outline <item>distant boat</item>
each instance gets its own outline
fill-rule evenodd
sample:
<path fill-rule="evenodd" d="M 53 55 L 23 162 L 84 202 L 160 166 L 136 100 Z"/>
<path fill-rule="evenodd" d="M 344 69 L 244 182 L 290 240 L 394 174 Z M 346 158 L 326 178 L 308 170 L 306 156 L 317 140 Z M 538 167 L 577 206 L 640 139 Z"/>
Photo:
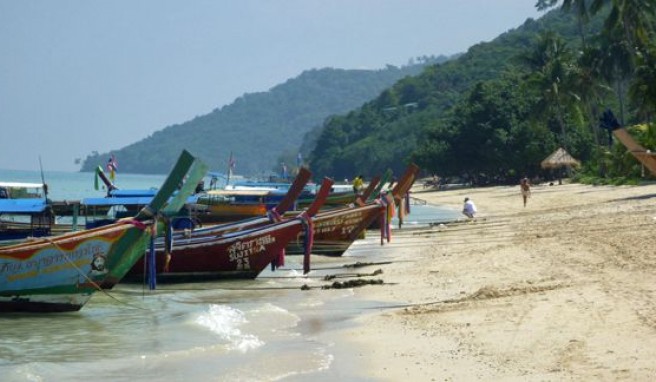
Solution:
<path fill-rule="evenodd" d="M 192 216 L 203 224 L 212 224 L 233 222 L 245 219 L 264 216 L 267 212 L 285 198 L 293 183 L 284 183 L 238 182 L 221 189 L 211 189 L 198 194 L 197 202 L 188 206 L 189 211 Z M 311 191 L 304 186 L 298 193 L 299 198 L 309 194 L 313 200 L 315 190 Z M 301 167 L 297 176 L 306 177 L 305 185 L 309 180 L 309 172 L 306 168 Z"/>
<path fill-rule="evenodd" d="M 192 192 L 196 183 L 205 173 L 206 167 L 185 150 L 160 190 L 147 207 L 133 217 L 98 228 L 48 237 L 0 248 L 0 312 L 49 312 L 76 311 L 82 308 L 95 292 L 101 289 L 101 285 L 112 285 L 119 281 L 138 259 L 143 258 L 147 245 L 152 237 L 152 228 L 156 224 L 156 231 L 163 232 L 163 225 L 154 219 L 157 215 L 170 216 L 183 206 L 185 196 Z M 177 196 L 170 200 L 172 193 L 181 185 Z"/>
<path fill-rule="evenodd" d="M 0 182 L 0 243 L 3 245 L 30 237 L 36 237 L 49 236 L 55 219 L 53 209 L 45 195 L 45 184 L 39 183 Z"/>

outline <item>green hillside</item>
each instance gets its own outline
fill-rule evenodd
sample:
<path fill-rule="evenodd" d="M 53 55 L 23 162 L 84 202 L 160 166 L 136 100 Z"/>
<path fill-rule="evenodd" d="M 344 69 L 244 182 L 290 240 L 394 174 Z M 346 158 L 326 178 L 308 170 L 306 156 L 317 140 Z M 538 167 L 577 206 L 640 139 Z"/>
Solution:
<path fill-rule="evenodd" d="M 391 167 L 397 174 L 411 161 L 418 163 L 426 172 L 470 181 L 476 184 L 514 182 L 522 175 L 549 176 L 540 166 L 540 161 L 561 145 L 584 163 L 584 171 L 604 176 L 629 176 L 630 172 L 617 172 L 613 163 L 619 161 L 608 148 L 607 132 L 599 130 L 599 117 L 606 108 L 614 108 L 622 123 L 649 121 L 656 115 L 656 95 L 653 84 L 656 77 L 655 8 L 652 1 L 616 0 L 609 2 L 589 2 L 541 0 L 537 4 L 546 8 L 559 7 L 537 20 L 528 20 L 521 26 L 503 34 L 491 42 L 478 44 L 457 59 L 428 67 L 420 75 L 403 79 L 357 110 L 327 119 L 310 154 L 310 166 L 316 174 L 326 174 L 336 178 L 351 177 L 355 174 L 375 174 Z M 637 164 L 630 171 L 639 173 Z"/>
<path fill-rule="evenodd" d="M 295 157 L 306 134 L 321 124 L 330 115 L 343 113 L 360 106 L 403 77 L 418 74 L 427 64 L 446 61 L 446 57 L 424 57 L 414 63 L 400 68 L 388 65 L 384 70 L 351 70 L 331 69 L 309 70 L 265 92 L 242 95 L 231 104 L 187 122 L 169 126 L 138 142 L 113 152 L 120 163 L 120 171 L 128 173 L 166 173 L 172 165 L 175 158 L 172 154 L 187 149 L 203 159 L 214 170 L 225 171 L 230 153 L 234 154 L 237 172 L 246 175 L 254 175 L 279 167 L 279 158 L 286 153 Z M 93 153 L 85 159 L 81 171 L 92 171 L 96 166 L 105 164 L 111 153 Z"/>
<path fill-rule="evenodd" d="M 528 19 L 522 26 L 507 32 L 490 42 L 475 45 L 457 59 L 428 67 L 418 76 L 405 78 L 359 109 L 342 116 L 335 116 L 325 123 L 323 130 L 311 155 L 311 166 L 316 173 L 333 175 L 338 178 L 351 177 L 355 173 L 378 173 L 389 167 L 397 173 L 403 169 L 429 130 L 440 125 L 448 118 L 448 113 L 477 83 L 498 78 L 504 73 L 511 72 L 517 66 L 516 57 L 529 48 L 541 31 L 556 28 L 563 34 L 576 38 L 577 26 L 573 17 L 559 12 L 553 12 L 537 20 Z"/>

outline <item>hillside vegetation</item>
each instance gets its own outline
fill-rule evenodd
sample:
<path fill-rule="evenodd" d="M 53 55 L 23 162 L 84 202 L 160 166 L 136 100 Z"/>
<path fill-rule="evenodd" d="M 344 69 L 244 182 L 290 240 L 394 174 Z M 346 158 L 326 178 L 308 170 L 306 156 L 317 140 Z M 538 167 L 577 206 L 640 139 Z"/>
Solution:
<path fill-rule="evenodd" d="M 445 61 L 447 57 L 423 57 L 416 62 L 400 68 L 391 65 L 379 70 L 318 69 L 305 71 L 300 75 L 265 92 L 243 95 L 230 104 L 187 122 L 169 126 L 133 144 L 110 153 L 91 153 L 84 162 L 81 171 L 90 171 L 99 165 L 104 165 L 112 153 L 119 160 L 121 172 L 134 173 L 167 173 L 181 149 L 186 149 L 203 159 L 212 169 L 223 171 L 227 169 L 230 153 L 236 160 L 236 171 L 241 174 L 252 175 L 279 167 L 279 159 L 285 152 L 294 159 L 302 143 L 307 133 L 320 126 L 328 116 L 342 113 L 357 108 L 403 77 L 418 74 L 424 66 L 430 63 Z"/>
<path fill-rule="evenodd" d="M 411 161 L 418 163 L 426 172 L 470 181 L 475 184 L 513 182 L 523 175 L 550 176 L 539 163 L 560 145 L 584 163 L 584 171 L 599 176 L 623 176 L 639 174 L 640 167 L 635 160 L 619 174 L 613 163 L 626 162 L 626 149 L 608 146 L 608 132 L 599 129 L 599 118 L 605 109 L 614 109 L 622 124 L 651 121 L 656 111 L 656 47 L 654 43 L 654 2 L 641 0 L 575 1 L 539 0 L 537 6 L 544 9 L 556 8 L 538 20 L 529 19 L 522 26 L 507 32 L 490 42 L 474 46 L 458 59 L 428 67 L 420 75 L 403 79 L 357 110 L 328 119 L 311 151 L 310 162 L 314 172 L 342 178 L 358 173 L 375 174 L 391 167 L 397 174 Z"/>

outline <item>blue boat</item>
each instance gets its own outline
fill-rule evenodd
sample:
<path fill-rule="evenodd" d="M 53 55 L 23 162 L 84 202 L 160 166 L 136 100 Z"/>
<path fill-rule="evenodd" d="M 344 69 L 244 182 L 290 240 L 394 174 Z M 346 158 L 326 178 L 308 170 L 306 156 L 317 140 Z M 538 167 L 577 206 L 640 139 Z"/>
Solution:
<path fill-rule="evenodd" d="M 0 182 L 0 243 L 6 244 L 30 237 L 39 237 L 51 235 L 51 228 L 54 223 L 54 214 L 50 203 L 45 197 L 45 188 L 43 183 L 32 183 Z"/>

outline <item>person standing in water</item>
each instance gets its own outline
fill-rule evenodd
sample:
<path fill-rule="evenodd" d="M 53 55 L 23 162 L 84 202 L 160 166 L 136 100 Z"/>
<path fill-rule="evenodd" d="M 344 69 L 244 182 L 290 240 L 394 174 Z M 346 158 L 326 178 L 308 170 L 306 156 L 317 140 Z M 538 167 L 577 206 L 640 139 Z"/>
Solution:
<path fill-rule="evenodd" d="M 531 194 L 530 183 L 527 177 L 525 177 L 520 180 L 520 189 L 523 200 L 524 207 L 526 207 L 527 201 Z"/>

